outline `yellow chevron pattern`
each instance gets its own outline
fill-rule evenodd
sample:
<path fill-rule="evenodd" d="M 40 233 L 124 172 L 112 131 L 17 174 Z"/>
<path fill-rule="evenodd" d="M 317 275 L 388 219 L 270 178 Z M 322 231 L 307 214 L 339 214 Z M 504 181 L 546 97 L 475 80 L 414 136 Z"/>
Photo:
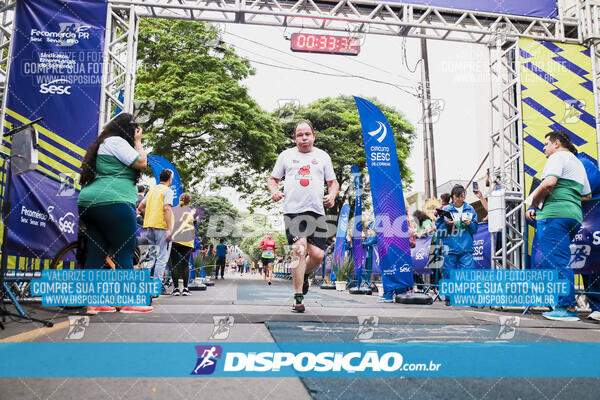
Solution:
<path fill-rule="evenodd" d="M 598 160 L 598 150 L 597 133 L 595 125 L 595 104 L 593 90 L 593 74 L 589 48 L 579 45 L 537 41 L 532 39 L 520 39 L 520 68 L 522 91 L 522 109 L 524 132 L 524 162 L 526 166 L 526 192 L 528 196 L 533 176 L 540 177 L 546 159 L 543 152 L 544 135 L 553 130 L 566 130 L 579 150 L 594 160 Z"/>
<path fill-rule="evenodd" d="M 540 178 L 546 159 L 543 151 L 544 135 L 554 130 L 564 130 L 570 135 L 579 152 L 585 153 L 590 159 L 598 160 L 598 137 L 596 127 L 595 106 L 592 63 L 589 48 L 579 45 L 537 41 L 532 39 L 519 39 L 520 53 L 521 99 L 523 122 L 523 135 L 526 195 L 529 195 L 531 184 L 534 176 Z M 531 247 L 535 230 L 528 226 L 528 254 L 531 254 Z"/>

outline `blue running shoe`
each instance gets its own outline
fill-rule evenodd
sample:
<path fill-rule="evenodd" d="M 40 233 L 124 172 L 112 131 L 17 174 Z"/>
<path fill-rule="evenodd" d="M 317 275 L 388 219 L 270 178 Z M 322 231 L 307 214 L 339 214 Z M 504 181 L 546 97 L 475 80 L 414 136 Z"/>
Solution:
<path fill-rule="evenodd" d="M 380 296 L 377 300 L 378 303 L 393 303 L 394 301 L 393 297 L 394 293 L 395 292 L 391 291 L 389 292 L 384 292 L 381 297 Z"/>
<path fill-rule="evenodd" d="M 377 300 L 378 303 L 393 303 L 394 300 L 390 298 L 382 296 L 383 297 L 379 297 Z"/>
<path fill-rule="evenodd" d="M 557 307 L 555 310 L 547 312 L 542 313 L 543 317 L 550 320 L 571 322 L 572 321 L 579 321 L 578 314 L 574 311 L 570 311 L 566 308 L 562 307 Z"/>

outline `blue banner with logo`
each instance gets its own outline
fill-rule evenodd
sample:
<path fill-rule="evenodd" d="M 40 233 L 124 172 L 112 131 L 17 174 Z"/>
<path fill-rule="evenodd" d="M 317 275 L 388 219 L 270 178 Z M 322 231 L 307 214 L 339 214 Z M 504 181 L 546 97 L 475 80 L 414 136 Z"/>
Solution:
<path fill-rule="evenodd" d="M 354 273 L 357 277 L 360 285 L 360 274 L 364 263 L 362 243 L 362 195 L 363 187 L 360 172 L 356 165 L 351 165 L 351 171 L 353 176 L 355 192 L 355 201 L 354 214 L 352 226 L 352 255 L 354 263 Z"/>
<path fill-rule="evenodd" d="M 183 192 L 183 188 L 179 174 L 177 170 L 173 164 L 169 161 L 162 157 L 157 155 L 149 155 L 148 160 L 154 174 L 156 183 L 159 184 L 160 182 L 159 176 L 161 171 L 164 169 L 168 169 L 173 171 L 173 177 L 172 182 L 170 187 L 174 194 L 173 206 L 177 206 L 179 203 L 179 197 Z"/>
<path fill-rule="evenodd" d="M 415 273 L 422 274 L 431 274 L 433 268 L 441 268 L 443 264 L 443 260 L 442 251 L 436 254 L 431 247 L 432 235 L 425 237 L 416 239 L 416 246 L 411 251 L 411 256 L 413 260 L 413 269 Z M 492 249 L 491 244 L 491 235 L 488 229 L 488 222 L 479 224 L 477 233 L 473 237 L 473 245 L 474 249 L 473 256 L 475 269 L 491 269 L 491 255 Z"/>
<path fill-rule="evenodd" d="M 418 5 L 432 6 L 471 11 L 485 12 L 499 14 L 506 14 L 544 18 L 555 18 L 557 15 L 557 4 L 556 0 L 530 0 L 526 1 L 516 0 L 443 0 L 410 0 L 401 2 Z M 390 0 L 394 2 L 400 2 L 400 0 Z"/>
<path fill-rule="evenodd" d="M 488 229 L 488 222 L 483 223 L 479 223 L 477 233 L 473 237 L 473 243 L 474 251 L 473 256 L 475 269 L 491 269 L 492 261 L 492 236 Z"/>
<path fill-rule="evenodd" d="M 77 240 L 78 214 L 76 204 L 78 193 L 74 188 L 64 186 L 55 180 L 49 179 L 35 170 L 24 174 L 13 180 L 12 191 L 12 198 L 19 199 L 18 203 L 14 203 L 8 218 L 8 242 L 10 246 L 10 254 L 41 259 L 52 259 L 65 244 Z M 64 261 L 74 261 L 74 252 L 65 256 Z"/>
<path fill-rule="evenodd" d="M 568 266 L 573 269 L 575 274 L 583 274 L 600 273 L 600 200 L 589 201 L 583 202 L 582 208 L 584 219 L 580 230 L 576 235 L 570 246 L 571 252 L 571 258 Z M 537 256 L 535 265 L 540 265 L 543 254 L 536 250 Z"/>
<path fill-rule="evenodd" d="M 427 267 L 430 267 L 430 256 L 432 236 L 430 235 L 423 238 L 416 238 L 416 243 L 415 247 L 411 249 L 411 256 L 413 260 L 413 269 L 415 273 L 422 274 L 431 274 L 432 270 Z"/>
<path fill-rule="evenodd" d="M 375 216 L 375 230 L 377 238 L 377 246 L 384 291 L 403 291 L 413 286 L 412 258 L 409 245 L 408 224 L 396 147 L 394 136 L 386 118 L 377 106 L 366 100 L 359 97 L 355 97 L 360 116 Z"/>
<path fill-rule="evenodd" d="M 350 210 L 350 206 L 348 204 L 344 204 L 342 208 L 339 216 L 336 236 L 336 240 L 334 250 L 334 266 L 337 268 L 341 268 L 343 262 L 348 223 Z M 335 268 L 332 268 L 331 280 L 336 280 L 333 272 Z"/>
<path fill-rule="evenodd" d="M 71 0 L 19 0 L 16 5 L 11 59 L 6 98 L 5 131 L 43 116 L 43 121 L 35 125 L 40 141 L 38 170 L 42 175 L 31 173 L 14 177 L 11 199 L 11 212 L 8 218 L 9 231 L 7 249 L 8 255 L 49 257 L 73 238 L 71 223 L 77 212 L 76 201 L 81 161 L 88 147 L 98 134 L 98 115 L 101 93 L 103 53 L 107 7 L 106 0 L 77 1 Z M 3 141 L 3 149 L 10 153 L 10 141 Z M 13 267 L 9 257 L 9 268 Z"/>

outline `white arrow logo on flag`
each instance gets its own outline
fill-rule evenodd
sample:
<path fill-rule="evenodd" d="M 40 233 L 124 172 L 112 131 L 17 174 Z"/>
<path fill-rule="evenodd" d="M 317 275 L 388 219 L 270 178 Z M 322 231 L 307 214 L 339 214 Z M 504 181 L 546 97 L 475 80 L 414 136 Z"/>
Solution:
<path fill-rule="evenodd" d="M 377 140 L 380 144 L 383 141 L 387 134 L 387 128 L 382 122 L 378 121 L 377 122 L 379 126 L 376 130 L 367 133 L 371 136 L 375 136 L 381 133 L 381 134 L 377 139 Z"/>

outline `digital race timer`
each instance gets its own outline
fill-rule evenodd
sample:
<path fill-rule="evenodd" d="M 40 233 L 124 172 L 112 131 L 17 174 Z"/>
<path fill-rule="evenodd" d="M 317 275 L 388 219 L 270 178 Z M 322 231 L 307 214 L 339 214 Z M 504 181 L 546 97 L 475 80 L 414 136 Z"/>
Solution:
<path fill-rule="evenodd" d="M 345 36 L 338 36 L 318 34 L 300 33 L 293 33 L 291 36 L 291 50 L 301 52 L 310 52 L 334 54 L 349 55 L 358 55 L 360 51 L 360 44 L 357 38 L 352 38 Z"/>

